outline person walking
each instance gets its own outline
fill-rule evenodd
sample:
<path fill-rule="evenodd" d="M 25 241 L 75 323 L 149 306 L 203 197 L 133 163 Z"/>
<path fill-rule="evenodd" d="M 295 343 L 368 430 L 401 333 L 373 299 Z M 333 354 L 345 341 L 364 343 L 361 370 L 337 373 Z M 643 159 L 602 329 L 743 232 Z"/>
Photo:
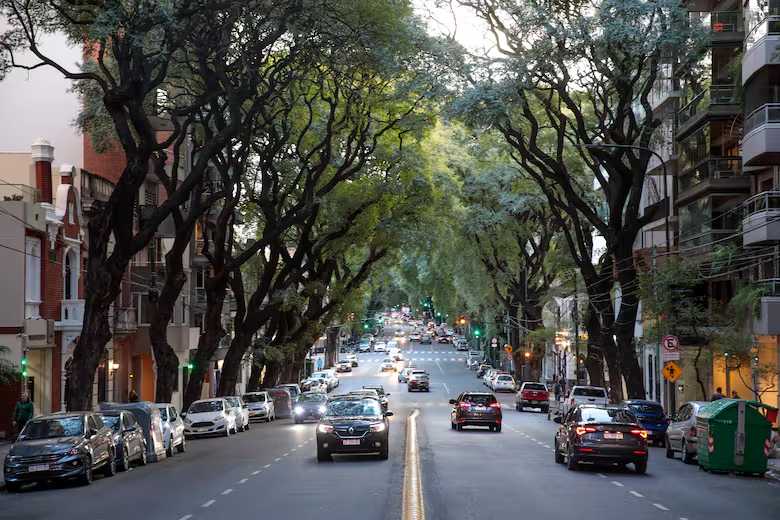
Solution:
<path fill-rule="evenodd" d="M 17 434 L 20 433 L 28 421 L 33 417 L 34 413 L 33 405 L 27 393 L 23 393 L 20 399 L 16 404 L 14 411 L 13 424 L 16 430 Z"/>
<path fill-rule="evenodd" d="M 731 399 L 740 399 L 740 397 L 736 391 L 734 390 L 732 390 L 731 395 Z"/>
<path fill-rule="evenodd" d="M 711 397 L 711 401 L 714 401 L 722 399 L 725 397 L 722 393 L 722 389 L 721 387 L 717 387 L 715 392 Z"/>
<path fill-rule="evenodd" d="M 561 385 L 559 381 L 560 380 L 556 380 L 553 387 L 554 395 L 556 403 L 560 402 L 560 398 L 562 391 Z"/>

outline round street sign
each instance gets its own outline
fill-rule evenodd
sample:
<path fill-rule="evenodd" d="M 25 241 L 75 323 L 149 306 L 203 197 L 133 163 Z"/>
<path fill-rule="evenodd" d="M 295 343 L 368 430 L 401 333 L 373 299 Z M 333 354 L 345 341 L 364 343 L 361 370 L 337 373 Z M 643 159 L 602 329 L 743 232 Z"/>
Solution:
<path fill-rule="evenodd" d="M 513 350 L 512 346 L 508 344 L 504 346 L 504 349 L 507 354 L 511 354 Z"/>
<path fill-rule="evenodd" d="M 667 335 L 662 338 L 661 344 L 662 346 L 662 361 L 666 362 L 671 361 L 675 361 L 680 359 L 680 350 L 679 337 L 671 335 Z"/>
<path fill-rule="evenodd" d="M 671 382 L 677 381 L 682 375 L 682 369 L 678 364 L 672 361 L 665 364 L 662 370 L 663 375 L 665 379 Z"/>

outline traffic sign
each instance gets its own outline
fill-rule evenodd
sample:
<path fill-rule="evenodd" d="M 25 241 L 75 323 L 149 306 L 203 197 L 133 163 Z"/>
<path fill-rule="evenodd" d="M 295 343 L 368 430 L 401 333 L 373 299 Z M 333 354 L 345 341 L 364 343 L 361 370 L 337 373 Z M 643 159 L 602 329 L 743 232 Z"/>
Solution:
<path fill-rule="evenodd" d="M 678 364 L 672 361 L 665 364 L 662 371 L 663 375 L 665 379 L 671 382 L 675 382 L 681 377 L 682 373 L 682 369 Z"/>
<path fill-rule="evenodd" d="M 508 344 L 504 346 L 504 349 L 507 354 L 511 354 L 513 350 L 512 346 Z"/>
<path fill-rule="evenodd" d="M 678 336 L 667 335 L 662 338 L 661 344 L 662 346 L 662 362 L 675 361 L 680 359 L 680 348 Z"/>

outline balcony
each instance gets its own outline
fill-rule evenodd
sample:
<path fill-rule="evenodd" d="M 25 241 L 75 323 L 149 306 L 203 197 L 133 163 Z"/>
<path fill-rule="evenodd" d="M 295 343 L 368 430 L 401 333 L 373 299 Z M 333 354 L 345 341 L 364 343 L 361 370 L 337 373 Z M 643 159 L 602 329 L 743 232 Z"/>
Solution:
<path fill-rule="evenodd" d="M 110 317 L 109 317 L 115 333 L 130 332 L 135 332 L 138 327 L 136 309 L 132 307 L 112 307 L 112 311 Z"/>
<path fill-rule="evenodd" d="M 746 246 L 756 244 L 761 244 L 769 242 L 780 241 L 780 191 L 770 191 L 760 193 L 746 200 L 743 205 L 745 211 L 742 223 L 743 244 Z"/>
<path fill-rule="evenodd" d="M 709 13 L 709 23 L 712 43 L 733 42 L 742 42 L 744 38 L 743 29 L 743 20 L 742 13 L 738 11 L 718 11 Z"/>
<path fill-rule="evenodd" d="M 754 318 L 753 327 L 753 333 L 757 335 L 780 335 L 780 279 L 774 279 L 759 280 L 757 283 L 765 287 L 765 291 L 760 300 L 758 317 Z"/>
<path fill-rule="evenodd" d="M 669 198 L 667 197 L 645 206 L 642 213 L 643 218 L 647 218 L 651 222 L 658 220 L 663 219 L 669 215 Z"/>
<path fill-rule="evenodd" d="M 750 179 L 742 175 L 742 162 L 740 157 L 710 157 L 679 176 L 678 187 L 679 187 L 678 204 L 682 204 L 701 197 L 704 193 L 717 192 L 748 192 L 750 185 Z"/>
<path fill-rule="evenodd" d="M 740 232 L 735 229 L 714 229 L 689 237 L 681 237 L 679 241 L 679 252 L 685 255 L 690 256 L 712 252 L 713 247 L 720 245 L 726 245 L 736 240 Z"/>
<path fill-rule="evenodd" d="M 746 117 L 744 125 L 742 148 L 743 157 L 747 166 L 760 166 L 776 164 L 780 159 L 780 103 L 768 103 L 756 109 Z"/>
<path fill-rule="evenodd" d="M 744 55 L 742 61 L 742 85 L 746 84 L 751 77 L 765 66 L 777 64 L 777 47 L 780 43 L 780 15 L 768 16 L 760 23 L 753 27 L 746 37 L 744 45 Z"/>
<path fill-rule="evenodd" d="M 85 301 L 82 299 L 73 299 L 69 300 L 61 300 L 61 321 L 57 324 L 63 327 L 72 327 L 81 328 L 83 322 Z"/>
<path fill-rule="evenodd" d="M 735 115 L 742 112 L 738 85 L 730 84 L 713 85 L 697 94 L 677 112 L 678 128 L 677 139 L 682 138 L 686 132 L 694 127 L 696 123 L 708 116 L 718 116 Z"/>

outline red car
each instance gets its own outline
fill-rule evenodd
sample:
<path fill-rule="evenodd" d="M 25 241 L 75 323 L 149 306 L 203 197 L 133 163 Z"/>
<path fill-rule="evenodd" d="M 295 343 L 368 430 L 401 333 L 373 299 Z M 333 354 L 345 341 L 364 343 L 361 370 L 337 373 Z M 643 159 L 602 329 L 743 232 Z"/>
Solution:
<path fill-rule="evenodd" d="M 524 407 L 540 408 L 542 413 L 547 413 L 549 408 L 549 393 L 546 386 L 542 383 L 532 382 L 523 382 L 515 398 L 515 407 L 517 411 L 523 411 Z"/>
<path fill-rule="evenodd" d="M 453 405 L 453 409 L 451 413 L 451 426 L 453 430 L 462 430 L 464 426 L 487 426 L 490 431 L 501 432 L 502 416 L 501 405 L 492 393 L 476 392 L 464 392 L 456 399 L 449 400 L 449 403 Z"/>

